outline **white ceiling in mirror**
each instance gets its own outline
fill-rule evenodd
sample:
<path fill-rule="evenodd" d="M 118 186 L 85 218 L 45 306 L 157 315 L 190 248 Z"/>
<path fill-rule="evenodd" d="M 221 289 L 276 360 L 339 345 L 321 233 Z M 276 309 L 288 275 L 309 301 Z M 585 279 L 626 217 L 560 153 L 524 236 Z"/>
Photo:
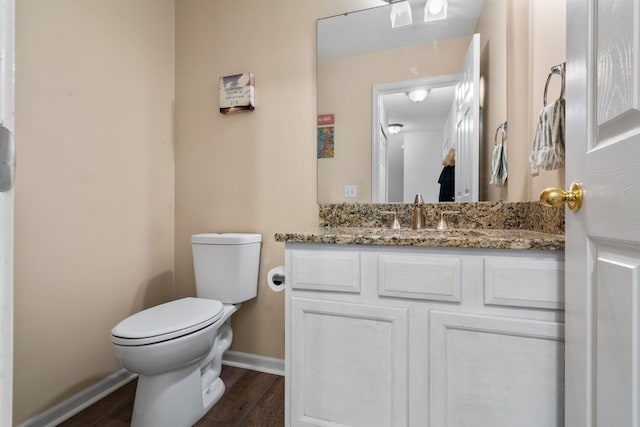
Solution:
<path fill-rule="evenodd" d="M 422 101 L 418 103 L 412 102 L 405 92 L 386 94 L 381 96 L 382 100 L 389 122 L 392 123 L 398 122 L 404 125 L 403 131 L 408 133 L 411 132 L 422 132 L 442 130 L 450 111 L 454 96 L 455 86 L 432 88 L 429 92 L 428 96 Z"/>
<path fill-rule="evenodd" d="M 318 39 L 317 54 L 319 60 L 352 55 L 380 50 L 425 43 L 424 41 L 449 39 L 471 34 L 475 31 L 476 25 L 483 8 L 484 0 L 448 0 L 447 19 L 438 21 L 424 22 L 422 18 L 424 14 L 425 0 L 408 0 L 411 5 L 413 20 L 413 24 L 392 29 L 389 17 L 390 5 L 370 9 L 366 14 L 346 14 L 328 19 L 320 19 L 317 23 Z M 340 18 L 345 18 L 349 15 L 349 20 Z"/>

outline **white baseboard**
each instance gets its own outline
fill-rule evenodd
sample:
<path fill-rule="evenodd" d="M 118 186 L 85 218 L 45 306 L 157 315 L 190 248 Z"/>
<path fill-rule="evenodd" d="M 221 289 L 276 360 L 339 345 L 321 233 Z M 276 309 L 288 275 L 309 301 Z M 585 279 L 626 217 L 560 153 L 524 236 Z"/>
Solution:
<path fill-rule="evenodd" d="M 137 375 L 121 369 L 97 383 L 80 392 L 42 413 L 18 425 L 18 427 L 43 427 L 56 426 L 114 391 L 125 385 L 137 377 Z"/>
<path fill-rule="evenodd" d="M 285 372 L 285 367 L 284 360 L 280 359 L 247 353 L 234 351 L 226 351 L 223 356 L 222 364 L 224 365 L 253 370 L 266 373 L 284 376 Z"/>

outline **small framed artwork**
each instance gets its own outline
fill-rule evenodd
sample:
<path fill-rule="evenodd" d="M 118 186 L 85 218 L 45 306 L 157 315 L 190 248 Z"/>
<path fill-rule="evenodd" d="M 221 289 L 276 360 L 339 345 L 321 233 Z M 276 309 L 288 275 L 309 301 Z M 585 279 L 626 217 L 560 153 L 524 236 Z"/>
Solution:
<path fill-rule="evenodd" d="M 317 116 L 317 124 L 318 126 L 329 125 L 333 125 L 335 122 L 335 118 L 334 114 L 321 114 Z"/>
<path fill-rule="evenodd" d="M 317 158 L 334 158 L 334 126 L 326 126 L 324 127 L 318 127 L 317 140 Z"/>
<path fill-rule="evenodd" d="M 254 77 L 253 73 L 244 73 L 221 77 L 219 84 L 219 93 L 220 113 L 227 114 L 238 112 L 254 110 Z"/>

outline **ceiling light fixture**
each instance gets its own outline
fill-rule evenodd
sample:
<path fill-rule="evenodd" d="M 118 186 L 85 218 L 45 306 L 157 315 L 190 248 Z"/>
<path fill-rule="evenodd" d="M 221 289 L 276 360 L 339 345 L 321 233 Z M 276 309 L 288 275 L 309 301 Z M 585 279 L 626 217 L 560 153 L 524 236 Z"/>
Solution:
<path fill-rule="evenodd" d="M 395 28 L 412 24 L 412 16 L 411 7 L 409 1 L 405 0 L 401 1 L 396 1 L 386 0 L 393 5 L 392 6 L 390 14 L 390 17 L 392 28 Z"/>
<path fill-rule="evenodd" d="M 396 123 L 392 123 L 394 124 L 389 124 L 388 127 L 389 132 L 393 135 L 397 134 L 402 130 L 403 126 L 402 124 Z"/>
<path fill-rule="evenodd" d="M 408 92 L 406 92 L 406 94 L 411 101 L 415 103 L 419 103 L 425 100 L 427 97 L 430 91 L 429 89 L 415 89 Z"/>
<path fill-rule="evenodd" d="M 447 18 L 447 14 L 448 4 L 447 0 L 427 0 L 424 11 L 424 22 L 442 20 Z"/>

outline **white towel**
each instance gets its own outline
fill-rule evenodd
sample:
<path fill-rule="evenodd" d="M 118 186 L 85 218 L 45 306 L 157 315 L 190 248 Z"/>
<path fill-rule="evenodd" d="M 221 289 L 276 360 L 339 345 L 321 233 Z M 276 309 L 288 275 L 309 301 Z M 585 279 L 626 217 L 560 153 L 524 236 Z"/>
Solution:
<path fill-rule="evenodd" d="M 532 169 L 536 169 L 541 168 L 547 170 L 559 169 L 564 166 L 565 154 L 565 103 L 564 98 L 561 98 L 543 107 L 539 115 L 539 119 L 534 140 L 531 154 L 529 159 Z"/>
<path fill-rule="evenodd" d="M 507 171 L 507 149 L 503 139 L 503 143 L 494 145 L 493 153 L 492 158 L 492 173 L 490 183 L 500 187 L 504 186 L 506 182 L 508 174 Z"/>

